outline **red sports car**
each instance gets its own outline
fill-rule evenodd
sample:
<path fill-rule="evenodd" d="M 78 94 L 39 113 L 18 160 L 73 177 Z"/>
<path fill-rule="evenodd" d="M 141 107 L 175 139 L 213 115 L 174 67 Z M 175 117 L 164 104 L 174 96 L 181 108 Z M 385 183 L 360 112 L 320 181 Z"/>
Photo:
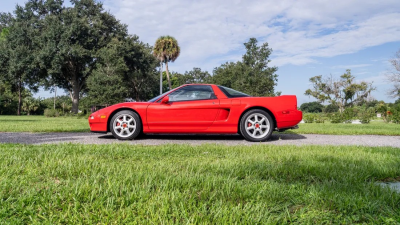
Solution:
<path fill-rule="evenodd" d="M 187 84 L 179 87 L 145 102 L 129 102 L 117 104 L 97 111 L 90 115 L 89 120 L 91 131 L 103 133 L 111 132 L 115 138 L 122 140 L 134 139 L 141 133 L 181 133 L 234 134 L 239 133 L 249 141 L 264 141 L 268 139 L 274 130 L 280 131 L 297 128 L 297 124 L 302 120 L 302 112 L 297 110 L 297 98 L 293 95 L 288 95 L 276 97 L 254 97 L 226 87 L 210 84 Z"/>

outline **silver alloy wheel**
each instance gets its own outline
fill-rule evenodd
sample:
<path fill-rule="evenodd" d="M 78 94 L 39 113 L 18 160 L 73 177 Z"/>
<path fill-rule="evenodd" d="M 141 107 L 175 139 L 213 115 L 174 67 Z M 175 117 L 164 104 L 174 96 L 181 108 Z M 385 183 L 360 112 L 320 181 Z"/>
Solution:
<path fill-rule="evenodd" d="M 116 118 L 115 119 L 113 122 L 113 129 L 116 134 L 121 137 L 126 137 L 130 136 L 135 132 L 136 128 L 136 121 L 132 115 L 126 114 L 122 114 Z"/>
<path fill-rule="evenodd" d="M 254 113 L 249 115 L 246 119 L 246 124 L 245 129 L 248 135 L 252 137 L 257 139 L 261 139 L 265 137 L 269 133 L 270 129 L 270 123 L 267 117 L 264 115 L 260 113 Z"/>

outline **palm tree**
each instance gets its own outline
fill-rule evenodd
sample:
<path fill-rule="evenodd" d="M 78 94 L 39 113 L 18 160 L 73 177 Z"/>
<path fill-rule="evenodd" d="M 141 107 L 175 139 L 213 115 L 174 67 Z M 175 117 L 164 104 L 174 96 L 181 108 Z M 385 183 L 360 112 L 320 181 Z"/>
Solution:
<path fill-rule="evenodd" d="M 34 99 L 36 98 L 30 97 L 25 97 L 27 98 L 23 99 L 22 109 L 27 112 L 27 116 L 28 114 L 29 116 L 31 111 L 35 111 L 39 108 L 39 104 L 38 100 Z"/>
<path fill-rule="evenodd" d="M 179 56 L 180 52 L 180 48 L 177 41 L 174 37 L 168 36 L 160 36 L 156 41 L 155 45 L 153 49 L 153 55 L 161 62 L 161 66 L 164 62 L 166 66 L 167 79 L 168 79 L 169 88 L 171 91 L 171 85 L 168 67 L 168 62 L 174 62 Z"/>

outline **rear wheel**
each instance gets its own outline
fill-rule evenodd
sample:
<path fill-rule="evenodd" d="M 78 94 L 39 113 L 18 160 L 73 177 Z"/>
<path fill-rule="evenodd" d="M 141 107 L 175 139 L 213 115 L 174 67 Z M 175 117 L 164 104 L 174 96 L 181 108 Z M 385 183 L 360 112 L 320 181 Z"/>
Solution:
<path fill-rule="evenodd" d="M 265 141 L 269 139 L 273 131 L 274 126 L 274 122 L 270 114 L 263 110 L 258 109 L 254 109 L 247 112 L 242 118 L 240 122 L 240 131 L 244 138 L 249 141 L 258 142 Z"/>
<path fill-rule="evenodd" d="M 120 140 L 131 140 L 137 137 L 140 133 L 142 128 L 142 124 L 140 119 L 138 115 L 134 112 L 129 110 L 124 110 L 115 114 L 110 121 L 110 129 L 114 137 Z"/>

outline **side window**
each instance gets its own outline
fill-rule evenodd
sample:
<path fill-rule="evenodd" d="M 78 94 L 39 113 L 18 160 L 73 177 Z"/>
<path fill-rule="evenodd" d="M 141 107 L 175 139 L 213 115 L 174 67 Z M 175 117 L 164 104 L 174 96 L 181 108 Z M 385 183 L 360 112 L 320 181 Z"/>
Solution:
<path fill-rule="evenodd" d="M 169 101 L 171 102 L 188 101 L 201 100 L 216 99 L 216 97 L 213 91 L 211 86 L 205 85 L 191 85 L 179 89 L 175 91 L 168 95 L 169 97 Z"/>

